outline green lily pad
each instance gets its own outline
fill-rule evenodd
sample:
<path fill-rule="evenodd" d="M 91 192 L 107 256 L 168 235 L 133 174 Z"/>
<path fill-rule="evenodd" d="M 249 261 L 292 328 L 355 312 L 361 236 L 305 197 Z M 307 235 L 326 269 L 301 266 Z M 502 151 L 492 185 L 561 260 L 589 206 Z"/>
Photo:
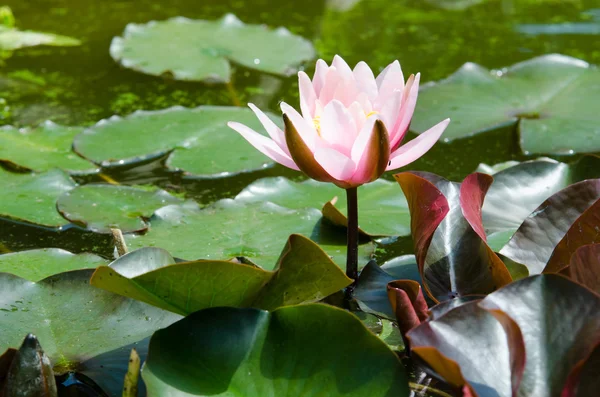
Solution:
<path fill-rule="evenodd" d="M 127 236 L 127 243 L 131 250 L 148 246 L 164 248 L 176 257 L 191 260 L 199 259 L 222 260 L 238 257 L 246 257 L 267 270 L 273 270 L 287 237 L 292 234 L 301 234 L 318 243 L 333 259 L 339 265 L 345 266 L 346 254 L 345 235 L 323 224 L 320 211 L 313 209 L 294 210 L 281 207 L 272 203 L 244 203 L 229 199 L 217 201 L 213 206 L 200 210 L 197 204 L 189 201 L 183 205 L 171 205 L 156 211 L 150 220 L 151 227 L 148 233 L 138 236 Z M 373 244 L 361 244 L 359 251 L 359 263 L 366 265 L 373 250 Z"/>
<path fill-rule="evenodd" d="M 0 50 L 5 51 L 13 51 L 21 48 L 44 45 L 49 46 L 59 46 L 63 47 L 68 46 L 78 46 L 82 43 L 76 39 L 71 37 L 47 33 L 32 31 L 24 31 L 14 28 L 9 28 L 4 26 L 0 26 Z"/>
<path fill-rule="evenodd" d="M 175 197 L 160 189 L 141 189 L 129 186 L 101 184 L 87 184 L 76 188 L 61 195 L 56 204 L 58 211 L 67 219 L 73 223 L 82 225 L 95 232 L 104 233 L 110 233 L 110 228 L 117 228 L 125 232 L 143 231 L 147 229 L 148 225 L 145 220 L 150 217 L 155 210 L 165 206 L 182 202 L 183 200 Z"/>
<path fill-rule="evenodd" d="M 236 200 L 247 202 L 260 202 L 269 201 L 282 206 L 293 209 L 310 208 L 321 208 L 336 196 L 338 200 L 332 205 L 327 206 L 328 210 L 323 211 L 324 216 L 335 223 L 345 223 L 347 210 L 345 191 L 330 183 L 324 183 L 311 180 L 300 182 L 294 182 L 282 177 L 273 177 L 258 180 L 249 185 L 237 196 Z M 358 192 L 359 202 L 359 224 L 362 231 L 373 236 L 410 235 L 410 214 L 407 202 L 401 190 L 395 183 L 380 179 L 360 187 Z M 340 222 L 336 221 L 340 215 Z"/>
<path fill-rule="evenodd" d="M 35 283 L 7 273 L 0 273 L 0 288 L 3 292 L 0 296 L 0 349 L 17 345 L 25 334 L 32 333 L 36 335 L 52 363 L 58 375 L 77 368 L 79 364 L 95 356 L 112 351 L 120 347 L 140 340 L 150 335 L 155 330 L 166 326 L 179 319 L 178 315 L 89 286 L 89 280 L 94 270 L 78 270 L 55 275 Z"/>
<path fill-rule="evenodd" d="M 18 174 L 5 171 L 0 167 L 0 209 L 0 216 L 50 227 L 59 227 L 68 223 L 56 210 L 56 200 L 61 194 L 73 189 L 76 185 L 66 173 L 56 169 L 40 174 Z"/>
<path fill-rule="evenodd" d="M 318 301 L 344 288 L 352 282 L 314 242 L 301 235 L 292 235 L 284 249 L 274 272 L 268 272 L 259 268 L 229 261 L 202 261 L 178 263 L 163 250 L 158 248 L 142 248 L 124 255 L 108 266 L 99 267 L 92 277 L 91 282 L 94 286 L 184 315 L 206 308 L 219 306 L 242 307 L 256 307 L 271 310 L 281 306 L 301 303 Z"/>
<path fill-rule="evenodd" d="M 190 396 L 239 396 L 252 397 L 275 396 L 281 397 L 346 396 L 360 397 L 409 396 L 408 383 L 404 368 L 396 355 L 356 317 L 346 311 L 320 304 L 311 304 L 281 308 L 271 313 L 254 309 L 212 308 L 197 312 L 163 330 L 156 332 L 151 339 L 147 360 L 142 373 L 149 395 Z"/>
<path fill-rule="evenodd" d="M 72 142 L 75 136 L 84 130 L 80 127 L 71 127 L 61 126 L 48 121 L 34 129 L 18 129 L 10 126 L 0 129 L 0 162 L 16 168 L 23 168 L 31 171 L 42 172 L 55 167 L 74 172 L 93 172 L 97 167 L 80 157 L 71 150 Z"/>
<path fill-rule="evenodd" d="M 0 272 L 9 273 L 21 277 L 30 281 L 37 282 L 52 275 L 73 270 L 86 269 L 91 269 L 107 263 L 107 261 L 96 255 L 88 253 L 76 254 L 57 248 L 45 248 L 4 254 L 0 256 Z"/>
<path fill-rule="evenodd" d="M 231 74 L 230 61 L 255 70 L 286 76 L 293 74 L 301 63 L 315 58 L 315 50 L 308 40 L 292 34 L 285 28 L 270 29 L 263 25 L 246 25 L 232 14 L 226 14 L 222 19 L 214 21 L 199 20 L 177 17 L 162 21 L 152 21 L 146 24 L 128 24 L 122 37 L 114 37 L 110 47 L 110 55 L 118 62 L 128 68 L 151 75 L 162 76 L 167 75 L 179 80 L 185 80 L 215 82 L 229 82 Z"/>
<path fill-rule="evenodd" d="M 167 164 L 171 168 L 181 169 L 194 174 L 208 177 L 225 176 L 260 169 L 272 164 L 264 155 L 253 148 L 244 138 L 227 126 L 227 121 L 238 121 L 258 131 L 265 130 L 250 109 L 235 107 L 202 106 L 193 109 L 174 107 L 157 111 L 137 111 L 123 118 L 116 116 L 100 122 L 76 137 L 73 144 L 75 151 L 84 157 L 104 167 L 112 167 L 138 163 L 164 156 L 173 150 Z M 275 122 L 276 117 L 271 115 Z"/>
<path fill-rule="evenodd" d="M 446 80 L 423 87 L 411 126 L 414 131 L 421 133 L 441 117 L 450 117 L 452 121 L 444 134 L 444 140 L 449 141 L 467 137 L 503 126 L 518 124 L 521 148 L 526 153 L 543 153 L 562 154 L 600 152 L 600 116 L 595 105 L 600 99 L 600 71 L 581 60 L 560 55 L 553 54 L 539 57 L 514 65 L 502 71 L 491 71 L 472 63 L 467 63 Z"/>

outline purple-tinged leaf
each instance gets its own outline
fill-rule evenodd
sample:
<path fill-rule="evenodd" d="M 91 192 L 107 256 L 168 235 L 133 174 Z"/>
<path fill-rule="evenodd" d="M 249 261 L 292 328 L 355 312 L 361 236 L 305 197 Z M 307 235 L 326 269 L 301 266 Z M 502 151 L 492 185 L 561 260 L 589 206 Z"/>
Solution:
<path fill-rule="evenodd" d="M 568 277 L 598 293 L 600 293 L 600 244 L 583 245 L 577 249 L 571 258 L 569 267 L 564 272 Z"/>

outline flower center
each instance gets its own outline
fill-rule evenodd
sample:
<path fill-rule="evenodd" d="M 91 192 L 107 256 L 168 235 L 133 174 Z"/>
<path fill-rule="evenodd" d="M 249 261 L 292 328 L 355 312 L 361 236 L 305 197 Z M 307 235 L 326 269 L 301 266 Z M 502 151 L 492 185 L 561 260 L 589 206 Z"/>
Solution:
<path fill-rule="evenodd" d="M 320 120 L 320 116 L 317 116 L 313 118 L 313 124 L 316 130 L 318 135 L 321 137 L 321 129 Z"/>
<path fill-rule="evenodd" d="M 367 114 L 366 115 L 367 120 L 370 116 L 375 115 L 380 113 L 377 111 L 372 111 L 370 112 Z"/>

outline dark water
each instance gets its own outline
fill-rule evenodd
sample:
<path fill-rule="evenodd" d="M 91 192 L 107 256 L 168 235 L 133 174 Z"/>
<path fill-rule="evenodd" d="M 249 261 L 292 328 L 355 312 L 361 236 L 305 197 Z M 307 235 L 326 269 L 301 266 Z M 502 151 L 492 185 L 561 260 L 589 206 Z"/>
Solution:
<path fill-rule="evenodd" d="M 363 59 L 377 71 L 395 59 L 399 59 L 406 74 L 421 72 L 423 81 L 442 79 L 467 61 L 476 62 L 490 68 L 500 68 L 538 55 L 555 52 L 580 58 L 592 63 L 600 63 L 600 0 L 492 0 L 488 1 L 361 0 L 344 12 L 339 10 L 345 0 L 307 0 L 301 1 L 257 0 L 6 0 L 2 2 L 12 8 L 18 27 L 62 34 L 82 39 L 83 46 L 70 48 L 35 48 L 16 51 L 0 69 L 0 96 L 8 101 L 11 115 L 0 123 L 27 126 L 49 119 L 61 124 L 88 125 L 114 114 L 125 115 L 137 109 L 158 109 L 176 105 L 192 107 L 205 104 L 233 105 L 232 95 L 224 86 L 174 81 L 144 75 L 121 68 L 110 58 L 108 50 L 112 38 L 121 34 L 127 23 L 166 19 L 178 15 L 201 19 L 215 19 L 230 11 L 246 22 L 282 26 L 315 42 L 319 57 L 330 61 L 334 54 L 340 54 L 352 65 Z M 407 169 L 430 171 L 458 181 L 471 172 L 481 162 L 492 163 L 527 159 L 519 152 L 516 131 L 506 130 L 438 146 Z M 298 174 L 279 166 L 259 172 L 221 180 L 201 181 L 165 171 L 159 163 L 142 170 L 124 170 L 110 175 L 123 184 L 154 183 L 171 191 L 184 192 L 204 203 L 235 195 L 250 182 L 263 176 L 280 175 L 297 178 Z M 76 252 L 88 250 L 107 256 L 113 252 L 108 237 L 83 232 L 74 228 L 60 233 L 0 220 L 0 249 L 13 250 L 53 246 L 62 247 Z M 297 85 L 294 77 L 287 78 L 273 77 L 236 66 L 233 84 L 237 96 L 242 103 L 251 101 L 277 113 L 280 100 L 297 105 Z M 381 258 L 412 251 L 410 239 L 403 239 L 386 247 Z M 435 5 L 464 5 L 475 4 L 462 10 L 445 10 Z"/>

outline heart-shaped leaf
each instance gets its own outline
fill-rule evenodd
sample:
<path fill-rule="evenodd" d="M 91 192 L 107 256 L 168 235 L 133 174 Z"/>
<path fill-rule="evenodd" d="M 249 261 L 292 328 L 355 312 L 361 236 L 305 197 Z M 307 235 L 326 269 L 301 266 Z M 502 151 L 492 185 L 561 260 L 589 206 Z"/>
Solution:
<path fill-rule="evenodd" d="M 541 56 L 512 66 L 502 71 L 491 71 L 472 63 L 467 63 L 446 80 L 424 87 L 419 94 L 419 103 L 410 127 L 419 134 L 444 117 L 450 117 L 452 122 L 443 135 L 447 141 L 467 137 L 503 126 L 518 124 L 521 148 L 526 153 L 543 153 L 564 154 L 596 152 L 600 150 L 600 135 L 596 129 L 600 121 L 600 115 L 593 104 L 600 100 L 600 91 L 593 89 L 600 81 L 600 71 L 581 60 L 554 54 Z M 460 106 L 456 106 L 456 98 L 461 98 Z M 579 131 L 575 135 L 570 131 Z"/>
<path fill-rule="evenodd" d="M 145 231 L 148 227 L 146 221 L 154 211 L 162 207 L 183 202 L 183 200 L 175 197 L 163 190 L 155 188 L 149 189 L 142 189 L 130 186 L 101 184 L 89 184 L 77 187 L 60 196 L 56 204 L 57 210 L 67 219 L 73 223 L 81 225 L 92 231 L 102 233 L 110 233 L 110 228 L 118 228 L 124 232 Z"/>
<path fill-rule="evenodd" d="M 493 179 L 489 175 L 477 173 L 471 174 L 461 184 L 453 183 L 433 174 L 404 172 L 395 176 L 406 195 L 411 213 L 411 226 L 415 251 L 425 290 L 435 301 L 443 301 L 453 297 L 474 294 L 487 294 L 512 281 L 510 274 L 504 264 L 486 243 L 486 239 L 481 218 L 481 207 L 486 192 Z"/>
<path fill-rule="evenodd" d="M 45 248 L 4 254 L 0 256 L 0 272 L 12 274 L 34 282 L 39 281 L 52 275 L 73 270 L 86 269 L 92 269 L 107 263 L 107 261 L 96 255 L 88 253 L 76 254 L 57 248 Z"/>
<path fill-rule="evenodd" d="M 316 209 L 291 210 L 269 203 L 243 203 L 236 200 L 223 199 L 202 210 L 196 204 L 189 202 L 184 205 L 171 205 L 156 211 L 150 220 L 152 227 L 146 235 L 127 237 L 127 244 L 133 249 L 149 246 L 164 248 L 176 257 L 191 260 L 199 259 L 218 260 L 226 260 L 237 257 L 245 257 L 255 262 L 267 270 L 273 270 L 286 239 L 290 234 L 301 234 L 318 243 L 333 259 L 339 265 L 345 264 L 346 258 L 345 235 L 322 223 L 321 212 Z M 373 250 L 372 242 L 359 246 L 360 264 L 366 264 Z"/>
<path fill-rule="evenodd" d="M 128 24 L 122 37 L 114 37 L 110 47 L 110 55 L 125 67 L 148 74 L 160 76 L 167 75 L 179 80 L 186 80 L 216 82 L 230 82 L 231 73 L 229 60 L 245 67 L 265 72 L 287 76 L 291 75 L 302 62 L 312 59 L 315 54 L 312 44 L 307 40 L 292 34 L 286 28 L 270 29 L 263 25 L 246 25 L 232 14 L 227 14 L 218 21 L 194 20 L 182 17 L 173 18 L 163 21 L 152 21 L 146 24 Z"/>
<path fill-rule="evenodd" d="M 426 302 L 419 283 L 412 280 L 396 280 L 388 283 L 387 287 L 388 297 L 396 317 L 401 334 L 404 337 L 406 333 L 420 324 L 428 318 L 428 306 Z M 404 344 L 408 347 L 408 342 Z"/>
<path fill-rule="evenodd" d="M 143 377 L 150 395 L 188 396 L 241 395 L 248 397 L 277 396 L 357 396 L 408 396 L 409 392 L 404 368 L 395 354 L 354 316 L 342 310 L 321 304 L 312 304 L 280 308 L 270 313 L 253 309 L 213 308 L 197 312 L 163 330 L 156 332 L 151 339 L 148 357 L 143 370 Z"/>
<path fill-rule="evenodd" d="M 62 194 L 74 188 L 75 184 L 65 172 L 56 169 L 40 174 L 18 174 L 5 171 L 0 167 L 0 212 L 0 216 L 50 227 L 59 227 L 68 223 L 56 210 L 56 200 Z"/>
<path fill-rule="evenodd" d="M 310 179 L 302 182 L 295 182 L 283 177 L 262 178 L 249 185 L 236 196 L 236 200 L 247 202 L 259 202 L 269 201 L 287 208 L 298 209 L 309 207 L 323 209 L 323 215 L 335 224 L 346 227 L 347 219 L 346 194 L 343 190 L 330 183 L 318 182 Z M 394 183 L 380 179 L 358 188 L 359 205 L 359 227 L 365 233 L 372 236 L 387 236 L 396 235 L 405 236 L 410 234 L 410 215 L 405 197 Z M 329 203 L 334 197 L 338 197 L 336 203 Z M 389 221 L 392 216 L 394 221 Z"/>
<path fill-rule="evenodd" d="M 227 121 L 236 121 L 262 132 L 264 128 L 250 109 L 235 107 L 202 106 L 192 109 L 176 107 L 155 111 L 137 111 L 123 118 L 116 116 L 101 121 L 75 138 L 73 146 L 76 152 L 90 160 L 105 167 L 112 167 L 139 163 L 164 156 L 173 150 L 167 164 L 170 168 L 181 169 L 200 176 L 209 177 L 225 176 L 263 168 L 272 162 L 262 154 L 253 149 L 244 138 L 227 126 Z M 281 124 L 281 120 L 271 115 L 272 119 Z"/>

